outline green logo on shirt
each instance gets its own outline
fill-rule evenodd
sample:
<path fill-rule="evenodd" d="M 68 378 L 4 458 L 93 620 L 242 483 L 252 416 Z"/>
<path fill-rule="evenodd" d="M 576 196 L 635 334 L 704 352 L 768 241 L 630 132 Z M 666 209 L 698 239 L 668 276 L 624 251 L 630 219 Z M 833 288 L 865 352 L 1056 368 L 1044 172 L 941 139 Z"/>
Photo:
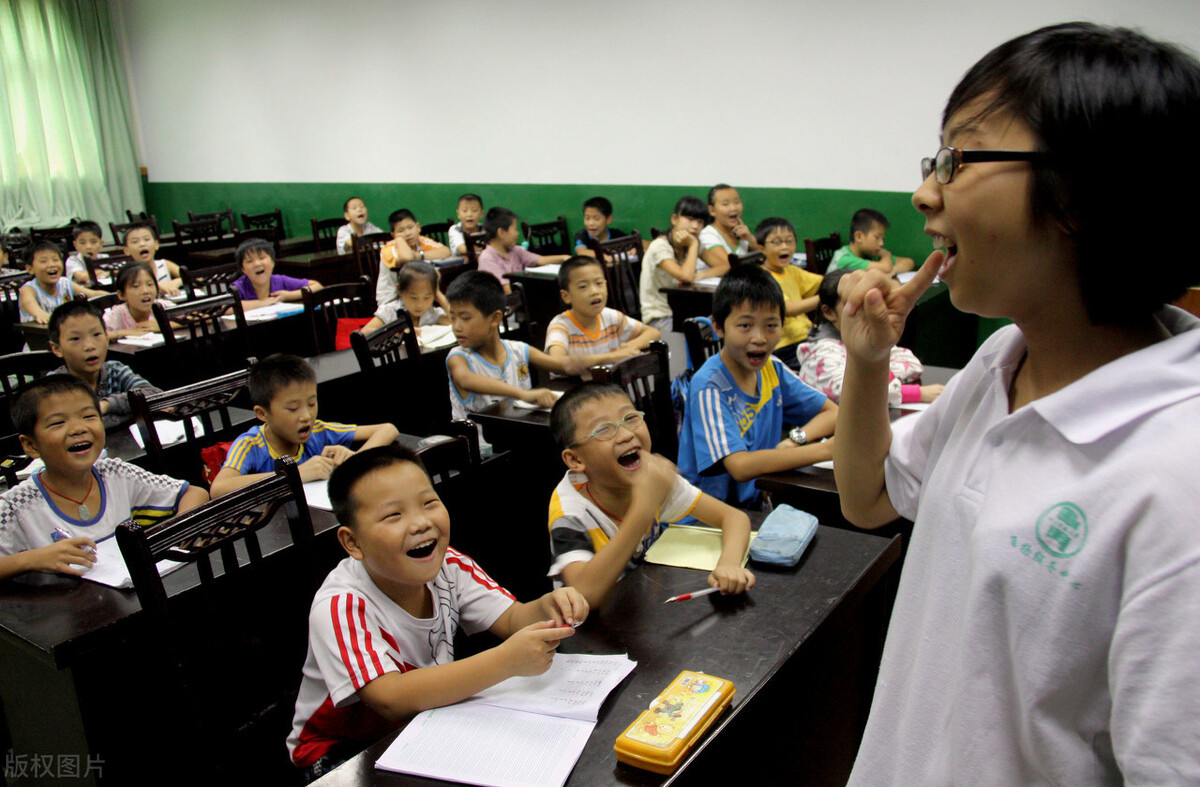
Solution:
<path fill-rule="evenodd" d="M 1088 528 L 1086 515 L 1078 505 L 1070 502 L 1061 502 L 1052 506 L 1040 515 L 1036 527 L 1037 538 L 1042 547 L 1053 556 L 1060 558 L 1068 558 L 1080 552 L 1087 540 Z"/>

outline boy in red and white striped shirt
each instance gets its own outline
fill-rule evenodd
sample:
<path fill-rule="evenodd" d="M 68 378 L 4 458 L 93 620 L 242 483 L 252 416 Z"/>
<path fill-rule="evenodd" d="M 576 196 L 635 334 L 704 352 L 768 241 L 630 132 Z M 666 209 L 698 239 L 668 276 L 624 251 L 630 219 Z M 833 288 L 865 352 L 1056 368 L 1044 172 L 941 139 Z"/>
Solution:
<path fill-rule="evenodd" d="M 309 646 L 288 748 L 294 762 L 318 776 L 420 711 L 455 703 L 512 676 L 541 674 L 550 666 L 557 644 L 588 616 L 588 604 L 574 588 L 560 588 L 530 603 L 519 603 L 466 556 L 448 546 L 450 519 L 419 459 L 408 449 L 394 445 L 366 450 L 349 458 L 330 475 L 329 495 L 340 526 L 336 534 L 349 556 L 332 570 L 316 594 L 310 612 Z M 469 635 L 484 630 L 506 640 L 497 647 L 455 662 L 452 642 L 459 623 Z"/>

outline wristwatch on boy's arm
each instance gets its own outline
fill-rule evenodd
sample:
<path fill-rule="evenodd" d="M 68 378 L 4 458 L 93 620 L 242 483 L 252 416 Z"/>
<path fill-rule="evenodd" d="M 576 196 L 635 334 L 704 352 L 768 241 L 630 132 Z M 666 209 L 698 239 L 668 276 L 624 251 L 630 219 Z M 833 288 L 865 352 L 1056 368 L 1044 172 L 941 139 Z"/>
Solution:
<path fill-rule="evenodd" d="M 808 438 L 805 430 L 799 427 L 793 427 L 789 433 L 789 439 L 796 443 L 799 447 L 808 444 Z"/>

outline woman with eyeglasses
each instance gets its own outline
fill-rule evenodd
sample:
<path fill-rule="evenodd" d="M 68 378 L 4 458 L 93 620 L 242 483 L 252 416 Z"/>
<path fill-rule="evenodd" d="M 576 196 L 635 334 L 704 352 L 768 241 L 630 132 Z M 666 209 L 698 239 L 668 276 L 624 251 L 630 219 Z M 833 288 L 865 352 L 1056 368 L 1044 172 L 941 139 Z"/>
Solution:
<path fill-rule="evenodd" d="M 936 249 L 915 277 L 903 287 L 878 271 L 855 272 L 842 278 L 841 332 L 848 354 L 833 458 L 844 511 L 851 522 L 871 528 L 903 515 L 915 522 L 896 600 L 873 705 L 851 781 L 853 785 L 1044 784 L 1200 784 L 1200 438 L 1200 321 L 1167 305 L 1200 279 L 1195 256 L 1153 254 L 1154 266 L 1134 271 L 1152 228 L 1189 226 L 1196 212 L 1200 167 L 1200 63 L 1177 48 L 1131 31 L 1076 23 L 1044 28 L 1000 45 L 969 70 L 947 101 L 937 155 L 922 162 L 923 182 L 912 197 Z M 939 273 L 958 309 L 1013 322 L 991 336 L 925 413 L 888 424 L 888 358 L 912 306 Z"/>

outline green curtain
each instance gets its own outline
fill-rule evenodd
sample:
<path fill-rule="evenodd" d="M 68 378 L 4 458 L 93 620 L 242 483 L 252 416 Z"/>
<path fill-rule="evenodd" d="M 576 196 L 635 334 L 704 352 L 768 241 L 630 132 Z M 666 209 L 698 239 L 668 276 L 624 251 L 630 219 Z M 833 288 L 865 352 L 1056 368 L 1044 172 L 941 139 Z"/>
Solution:
<path fill-rule="evenodd" d="M 73 218 L 91 219 L 106 227 L 109 221 L 126 222 L 125 211 L 145 209 L 122 63 L 106 0 L 0 0 L 0 224 L 4 229 L 63 226 Z"/>

